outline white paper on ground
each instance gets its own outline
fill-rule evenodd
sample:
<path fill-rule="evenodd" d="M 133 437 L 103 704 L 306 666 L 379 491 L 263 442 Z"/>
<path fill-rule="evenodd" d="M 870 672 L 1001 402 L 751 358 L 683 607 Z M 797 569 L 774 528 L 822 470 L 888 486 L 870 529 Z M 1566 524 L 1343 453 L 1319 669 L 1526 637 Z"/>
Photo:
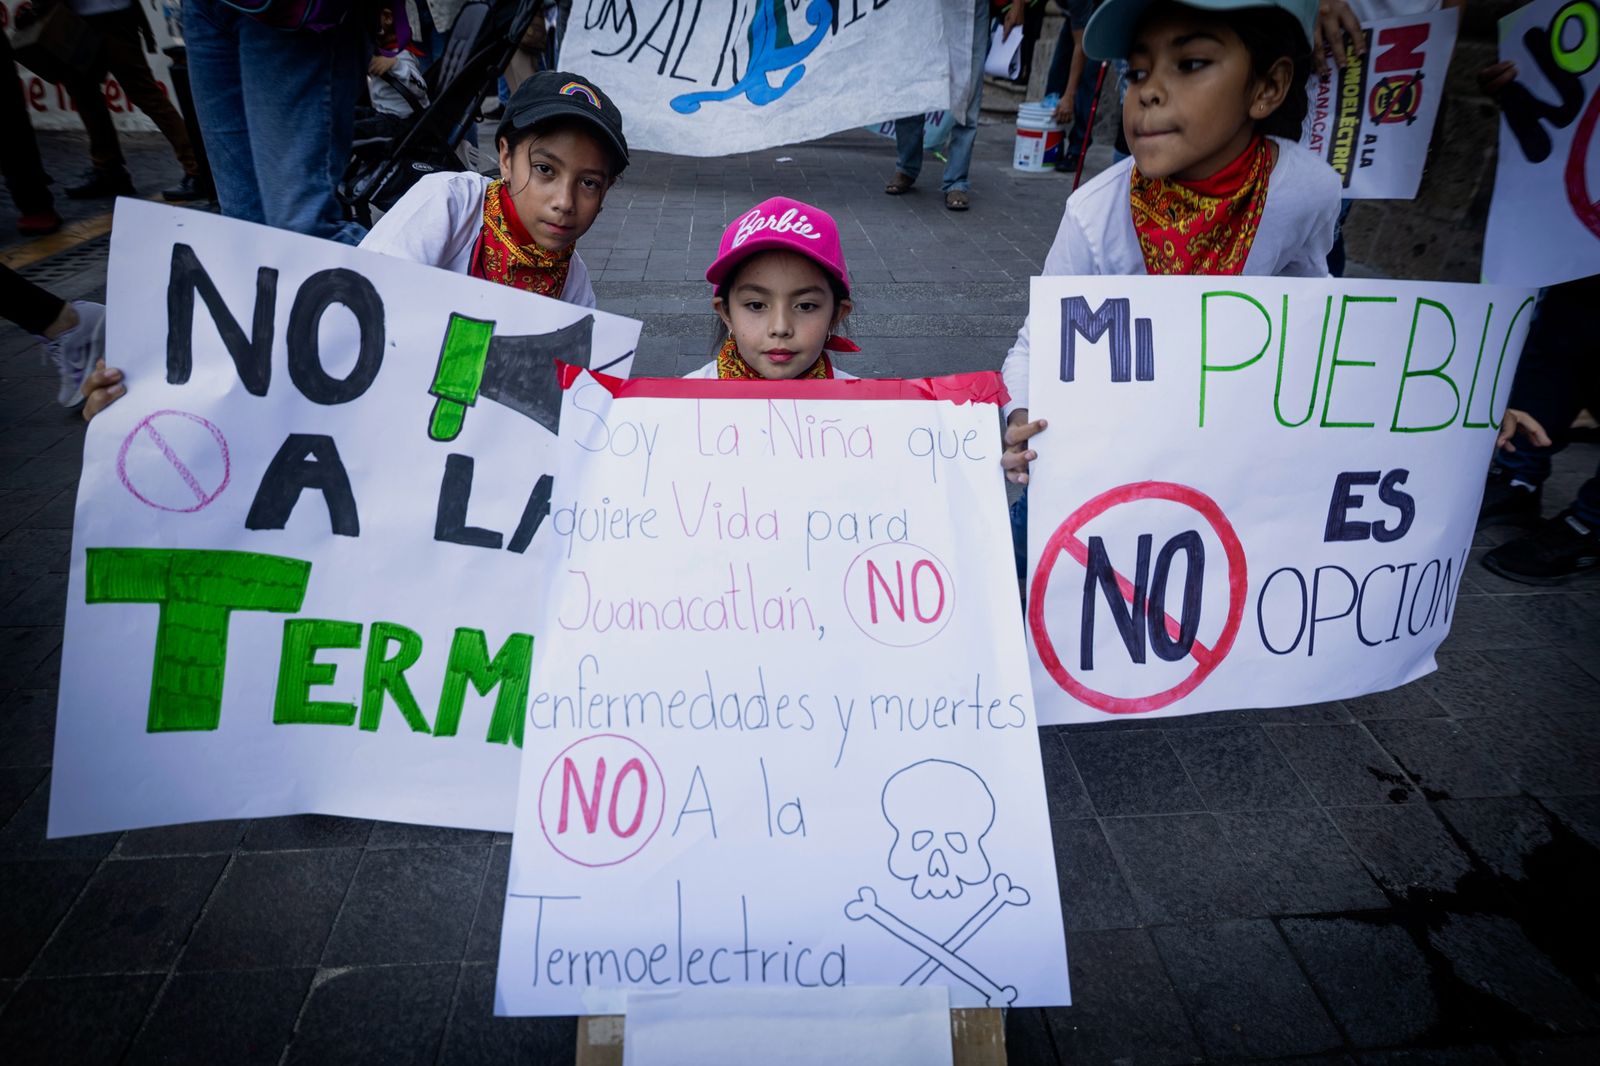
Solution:
<path fill-rule="evenodd" d="M 991 43 L 984 69 L 984 74 L 1015 80 L 1020 73 L 1022 62 L 1020 51 L 1023 38 L 1021 27 L 1014 28 L 1008 36 L 1002 25 L 996 25 L 991 35 Z"/>
<path fill-rule="evenodd" d="M 947 988 L 931 986 L 818 989 L 723 988 L 630 993 L 627 1000 L 623 1066 L 743 1066 L 757 1062 L 768 1066 L 948 1066 L 953 1062 Z"/>

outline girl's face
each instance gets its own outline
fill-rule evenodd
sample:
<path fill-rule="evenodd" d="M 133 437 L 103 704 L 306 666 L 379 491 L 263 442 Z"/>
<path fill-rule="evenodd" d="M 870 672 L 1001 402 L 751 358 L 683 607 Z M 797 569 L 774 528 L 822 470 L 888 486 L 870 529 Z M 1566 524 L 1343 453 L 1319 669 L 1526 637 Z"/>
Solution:
<path fill-rule="evenodd" d="M 836 306 L 826 273 L 812 260 L 797 253 L 776 250 L 757 253 L 740 265 L 726 299 L 714 297 L 712 306 L 727 327 L 743 359 L 766 380 L 794 379 L 809 370 L 821 355 L 823 342 L 852 307 L 847 298 Z"/>
<path fill-rule="evenodd" d="M 501 171 L 518 216 L 536 244 L 545 252 L 560 252 L 573 245 L 593 225 L 611 183 L 607 155 L 598 141 L 580 130 L 563 127 L 539 136 L 528 138 L 512 149 L 505 137 L 498 142 Z"/>
<path fill-rule="evenodd" d="M 1199 11 L 1171 3 L 1151 9 L 1136 30 L 1129 54 L 1128 87 L 1123 110 L 1124 132 L 1140 172 L 1150 177 L 1192 181 L 1208 178 L 1239 156 L 1254 135 L 1255 123 L 1268 117 L 1284 100 L 1293 66 L 1287 57 L 1278 60 L 1264 78 L 1255 78 L 1248 48 L 1230 28 Z"/>

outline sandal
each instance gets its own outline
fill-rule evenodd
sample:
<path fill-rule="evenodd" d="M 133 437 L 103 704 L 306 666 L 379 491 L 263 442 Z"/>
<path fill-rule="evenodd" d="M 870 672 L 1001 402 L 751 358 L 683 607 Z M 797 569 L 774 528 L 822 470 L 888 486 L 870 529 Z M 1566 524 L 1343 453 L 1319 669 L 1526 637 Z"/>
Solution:
<path fill-rule="evenodd" d="M 948 210 L 955 211 L 966 211 L 969 207 L 969 193 L 964 190 L 951 190 L 945 194 L 945 205 Z"/>
<path fill-rule="evenodd" d="M 884 193 L 891 195 L 898 195 L 903 194 L 911 190 L 916 179 L 901 172 L 896 172 L 893 177 L 885 186 Z"/>

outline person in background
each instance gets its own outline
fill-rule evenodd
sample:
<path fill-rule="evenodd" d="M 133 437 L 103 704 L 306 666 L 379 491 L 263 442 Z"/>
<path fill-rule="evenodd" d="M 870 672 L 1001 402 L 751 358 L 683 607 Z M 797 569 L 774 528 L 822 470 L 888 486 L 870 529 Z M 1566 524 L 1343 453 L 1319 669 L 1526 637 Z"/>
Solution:
<path fill-rule="evenodd" d="M 974 7 L 974 34 L 972 64 L 969 78 L 970 92 L 965 112 L 957 121 L 951 135 L 948 160 L 943 173 L 942 188 L 946 209 L 965 212 L 970 206 L 970 165 L 977 130 L 983 87 L 983 67 L 989 44 L 989 0 L 972 0 Z M 885 187 L 885 194 L 900 195 L 912 190 L 922 167 L 925 115 L 919 114 L 897 119 L 895 125 L 897 156 L 896 171 Z M 1004 24 L 1008 33 L 1021 24 L 1025 11 L 1025 0 L 1010 0 Z"/>
<path fill-rule="evenodd" d="M 37 337 L 43 345 L 47 360 L 57 368 L 60 378 L 57 402 L 70 410 L 84 403 L 83 385 L 88 367 L 103 355 L 105 307 L 101 304 L 87 301 L 65 301 L 29 281 L 8 267 L 0 265 L 0 315 Z"/>
<path fill-rule="evenodd" d="M 318 9 L 333 23 L 324 29 L 281 29 L 243 13 L 223 0 L 184 0 L 183 23 L 191 85 L 222 212 L 228 216 L 349 244 L 358 244 L 366 229 L 348 218 L 334 191 L 349 162 L 356 105 L 373 50 L 371 32 L 377 21 L 371 0 L 329 0 Z"/>
<path fill-rule="evenodd" d="M 379 9 L 377 49 L 368 66 L 368 94 L 374 111 L 378 114 L 401 118 L 408 118 L 429 102 L 428 85 L 421 66 L 422 48 L 416 43 L 408 26 L 403 34 L 397 26 L 394 11 L 390 6 Z"/>
<path fill-rule="evenodd" d="M 1092 139 L 1090 117 L 1096 94 L 1101 85 L 1100 72 L 1101 62 L 1089 63 L 1082 47 L 1084 30 L 1095 6 L 1094 0 L 1063 0 L 1067 13 L 1045 83 L 1046 97 L 1053 94 L 1059 97 L 1053 117 L 1056 123 L 1068 129 L 1061 153 L 1055 164 L 1055 171 L 1077 173 L 1081 159 Z"/>
<path fill-rule="evenodd" d="M 0 170 L 19 213 L 17 228 L 24 236 L 37 236 L 52 233 L 61 227 L 62 219 L 55 209 L 49 186 L 50 179 L 44 170 L 19 79 L 5 76 L 0 90 L 0 144 Z M 9 38 L 0 31 L 0 71 L 14 71 L 14 63 Z"/>
<path fill-rule="evenodd" d="M 136 193 L 104 95 L 103 84 L 108 71 L 116 79 L 128 101 L 145 113 L 167 139 L 184 175 L 177 185 L 162 191 L 163 200 L 185 203 L 205 197 L 198 184 L 198 163 L 181 115 L 164 94 L 149 66 L 145 49 L 154 50 L 154 39 L 143 8 L 136 0 L 64 0 L 99 40 L 90 66 L 76 73 L 65 82 L 89 138 L 90 172 L 77 184 L 64 188 L 67 197 L 77 199 L 105 198 Z"/>

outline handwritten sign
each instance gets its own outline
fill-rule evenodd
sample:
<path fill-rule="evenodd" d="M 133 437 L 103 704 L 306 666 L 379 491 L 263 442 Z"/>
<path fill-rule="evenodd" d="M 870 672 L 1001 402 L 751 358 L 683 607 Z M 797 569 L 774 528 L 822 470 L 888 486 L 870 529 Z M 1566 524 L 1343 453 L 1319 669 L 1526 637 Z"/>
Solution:
<path fill-rule="evenodd" d="M 1350 64 L 1313 75 L 1308 84 L 1309 106 L 1301 143 L 1328 163 L 1341 176 L 1347 199 L 1413 199 L 1417 194 L 1441 100 L 1458 27 L 1459 10 L 1449 9 L 1363 24 L 1369 45 L 1364 62 L 1352 51 Z"/>
<path fill-rule="evenodd" d="M 1008 523 L 997 452 L 996 375 L 917 382 L 600 382 L 585 373 L 567 391 L 547 555 L 550 591 L 541 601 L 539 687 L 529 709 L 497 990 L 497 1014 L 621 1012 L 628 991 L 719 986 L 816 987 L 945 983 L 953 1006 L 1067 1003 L 1066 961 L 1035 720 L 1014 581 L 1007 564 Z"/>
<path fill-rule="evenodd" d="M 1035 278 L 1032 289 L 1031 413 L 1058 426 L 1040 435 L 1029 488 L 1029 634 L 1040 720 L 1059 723 L 1321 702 L 1391 688 L 1433 671 L 1435 649 L 1449 632 L 1491 451 L 1534 305 L 1531 291 L 1456 284 L 1199 277 L 1193 278 Z"/>
<path fill-rule="evenodd" d="M 858 0 L 783 0 L 753 4 L 732 2 L 686 5 L 676 0 L 588 0 L 575 6 L 562 44 L 561 67 L 589 77 L 613 96 L 625 115 L 630 146 L 684 155 L 717 156 L 806 141 L 838 131 L 950 107 L 954 80 L 958 96 L 970 78 L 973 8 L 968 0 L 939 0 L 937 13 L 927 4 Z"/>
<path fill-rule="evenodd" d="M 1500 58 L 1515 63 L 1518 78 L 1500 94 L 1501 124 L 1495 185 L 1485 237 L 1483 276 L 1486 281 L 1514 284 L 1547 285 L 1600 273 L 1600 182 L 1594 165 L 1596 124 L 1600 116 L 1600 5 L 1592 0 L 1534 0 L 1500 20 Z"/>
<path fill-rule="evenodd" d="M 45 78 L 17 63 L 15 69 L 31 124 L 38 129 L 63 130 L 83 130 L 72 96 L 65 85 Z M 162 93 L 177 107 L 178 101 L 171 74 L 172 63 L 164 49 L 182 44 L 181 32 L 173 18 L 179 3 L 169 3 L 170 15 L 159 0 L 134 0 L 142 8 L 156 46 L 148 49 L 141 39 L 139 45 Z M 144 112 L 134 106 L 115 77 L 107 76 L 101 86 L 108 111 L 117 129 L 129 131 L 156 131 L 154 123 Z M 0 32 L 13 28 L 17 11 L 29 6 L 27 0 L 0 0 Z"/>
<path fill-rule="evenodd" d="M 508 829 L 532 667 L 532 619 L 540 592 L 526 550 L 549 512 L 559 398 L 554 356 L 626 368 L 637 340 L 638 323 L 320 240 L 195 212 L 122 199 L 117 205 L 109 270 L 107 353 L 126 370 L 129 392 L 89 426 L 74 531 L 49 828 L 57 836 L 185 821 L 313 812 L 488 829 Z"/>

